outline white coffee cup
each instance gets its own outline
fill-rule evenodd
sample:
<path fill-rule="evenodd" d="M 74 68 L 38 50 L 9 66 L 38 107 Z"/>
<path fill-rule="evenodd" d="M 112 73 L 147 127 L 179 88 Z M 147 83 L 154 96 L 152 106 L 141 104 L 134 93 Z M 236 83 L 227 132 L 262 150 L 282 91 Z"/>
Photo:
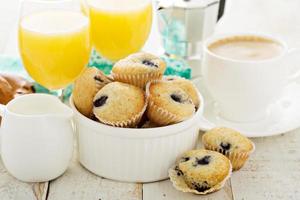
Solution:
<path fill-rule="evenodd" d="M 300 55 L 299 49 L 289 49 L 284 41 L 265 34 L 251 33 L 246 33 L 242 34 L 230 34 L 212 37 L 204 42 L 202 73 L 206 87 L 216 102 L 219 113 L 224 119 L 240 122 L 251 122 L 262 119 L 267 116 L 270 106 L 282 97 L 281 95 L 288 83 L 294 82 L 300 73 L 299 59 Z M 218 55 L 210 50 L 209 46 L 215 42 L 238 36 L 245 36 L 263 38 L 274 42 L 282 46 L 282 52 L 278 55 L 271 58 L 259 60 L 242 60 L 234 59 Z M 296 60 L 298 57 L 298 63 Z"/>
<path fill-rule="evenodd" d="M 72 156 L 73 148 L 73 130 L 72 121 L 73 112 L 69 107 L 61 103 L 59 99 L 53 96 L 44 94 L 30 94 L 18 97 L 10 102 L 5 106 L 0 104 L 0 114 L 2 118 L 0 131 L 1 135 L 1 154 L 4 165 L 10 174 L 21 181 L 30 182 L 42 182 L 51 180 L 61 175 L 67 168 Z"/>

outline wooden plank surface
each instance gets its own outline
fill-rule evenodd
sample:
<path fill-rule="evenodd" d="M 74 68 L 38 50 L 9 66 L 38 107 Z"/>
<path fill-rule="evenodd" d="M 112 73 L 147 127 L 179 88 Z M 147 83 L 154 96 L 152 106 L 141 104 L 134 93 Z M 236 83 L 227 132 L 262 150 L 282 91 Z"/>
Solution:
<path fill-rule="evenodd" d="M 300 200 L 300 134 L 299 129 L 295 131 L 282 135 L 265 138 L 260 138 L 254 139 L 256 146 L 256 151 L 250 159 L 246 166 L 239 171 L 233 173 L 231 180 L 233 192 L 236 200 L 254 200 L 277 199 Z"/>
<path fill-rule="evenodd" d="M 188 193 L 184 193 L 176 190 L 172 185 L 172 183 L 168 180 L 167 180 L 159 182 L 146 184 L 143 185 L 143 200 L 233 200 L 233 195 L 232 193 L 230 180 L 229 179 L 224 187 L 224 188 L 217 192 L 210 194 L 201 196 Z"/>
<path fill-rule="evenodd" d="M 47 195 L 48 183 L 34 183 L 30 184 L 22 182 L 17 180 L 8 173 L 3 164 L 1 160 L 0 161 L 0 199 L 3 200 L 33 200 L 45 200 Z"/>
<path fill-rule="evenodd" d="M 48 200 L 87 200 L 91 199 L 100 200 L 115 200 L 119 199 L 126 200 L 142 200 L 142 184 L 127 183 L 123 183 L 110 180 L 99 177 L 89 172 L 85 169 L 78 163 L 76 150 L 75 151 L 72 162 L 67 171 L 60 178 L 50 182 Z"/>
<path fill-rule="evenodd" d="M 176 190 L 173 186 L 170 180 L 167 180 L 159 182 L 149 183 L 143 185 L 143 200 L 153 200 L 151 199 L 160 200 L 186 200 L 184 199 L 191 200 L 209 200 L 213 199 L 218 200 L 233 200 L 233 195 L 231 186 L 231 182 L 229 179 L 226 183 L 224 187 L 220 191 L 207 195 L 201 195 L 203 196 L 196 195 L 189 193 L 184 193 Z M 203 148 L 203 146 L 201 142 L 201 139 L 203 132 L 199 132 L 199 136 L 197 146 L 196 148 L 199 149 Z"/>

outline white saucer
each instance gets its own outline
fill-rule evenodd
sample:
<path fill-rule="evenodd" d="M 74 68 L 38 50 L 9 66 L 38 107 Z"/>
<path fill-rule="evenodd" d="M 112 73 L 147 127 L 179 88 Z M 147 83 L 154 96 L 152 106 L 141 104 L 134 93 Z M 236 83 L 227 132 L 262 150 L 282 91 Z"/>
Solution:
<path fill-rule="evenodd" d="M 201 78 L 195 80 L 195 83 L 204 97 L 204 101 L 205 101 L 203 118 L 201 121 L 199 126 L 201 130 L 205 131 L 212 128 L 216 126 L 223 126 L 227 127 L 232 128 L 239 131 L 248 137 L 260 137 L 276 135 L 288 132 L 300 127 L 300 84 L 296 83 L 287 86 L 283 94 L 276 103 L 270 106 L 268 114 L 264 119 L 254 122 L 249 123 L 239 122 L 235 122 L 227 120 L 219 116 L 217 106 L 204 87 Z"/>

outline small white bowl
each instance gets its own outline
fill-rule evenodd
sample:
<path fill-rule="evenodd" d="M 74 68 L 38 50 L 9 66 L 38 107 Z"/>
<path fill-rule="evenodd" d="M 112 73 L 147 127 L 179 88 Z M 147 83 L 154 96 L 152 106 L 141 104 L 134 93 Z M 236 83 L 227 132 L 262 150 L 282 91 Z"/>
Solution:
<path fill-rule="evenodd" d="M 79 156 L 79 161 L 84 167 L 97 175 L 110 179 L 128 182 L 150 182 L 162 180 L 168 178 L 168 170 L 174 163 L 178 157 L 186 151 L 195 148 L 198 137 L 199 127 L 198 123 L 202 117 L 204 101 L 202 96 L 199 94 L 201 102 L 201 106 L 193 116 L 189 119 L 179 123 L 163 127 L 139 129 L 127 128 L 119 128 L 110 126 L 91 120 L 80 113 L 76 108 L 71 97 L 70 104 L 74 112 L 76 128 L 78 136 Z"/>

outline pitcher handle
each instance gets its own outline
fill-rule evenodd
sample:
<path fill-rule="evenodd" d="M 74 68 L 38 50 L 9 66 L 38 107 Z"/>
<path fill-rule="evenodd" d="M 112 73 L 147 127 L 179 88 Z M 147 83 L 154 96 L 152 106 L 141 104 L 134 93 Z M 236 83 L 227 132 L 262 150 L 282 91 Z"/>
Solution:
<path fill-rule="evenodd" d="M 0 104 L 0 116 L 3 116 L 4 115 L 4 111 L 6 106 L 2 104 Z"/>
<path fill-rule="evenodd" d="M 2 104 L 0 104 L 0 116 L 2 116 L 3 118 L 5 109 L 6 106 Z M 1 154 L 1 125 L 0 127 L 0 156 Z"/>

